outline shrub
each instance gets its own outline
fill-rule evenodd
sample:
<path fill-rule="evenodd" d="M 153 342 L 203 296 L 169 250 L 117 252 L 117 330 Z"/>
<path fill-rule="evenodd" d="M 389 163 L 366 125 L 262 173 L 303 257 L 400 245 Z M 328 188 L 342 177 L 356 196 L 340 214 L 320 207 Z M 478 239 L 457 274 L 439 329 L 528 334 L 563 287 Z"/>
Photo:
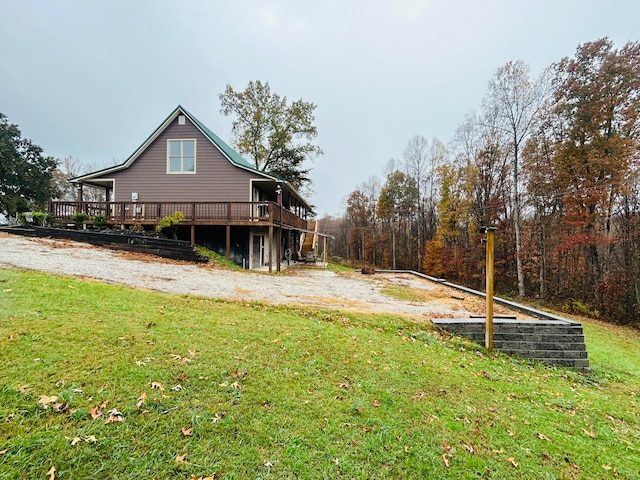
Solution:
<path fill-rule="evenodd" d="M 79 226 L 86 220 L 90 217 L 86 213 L 82 212 L 77 212 L 71 216 L 72 220 Z"/>
<path fill-rule="evenodd" d="M 36 211 L 32 212 L 22 212 L 18 214 L 18 223 L 23 226 L 28 224 L 32 224 L 38 226 L 43 226 L 51 223 L 53 217 L 48 213 Z"/>
<path fill-rule="evenodd" d="M 174 239 L 177 239 L 177 228 L 180 223 L 185 219 L 184 214 L 180 211 L 176 211 L 173 215 L 164 217 L 160 219 L 159 224 L 155 228 L 157 232 L 162 234 L 165 229 L 169 231 Z"/>
<path fill-rule="evenodd" d="M 129 230 L 132 232 L 137 233 L 142 233 L 144 232 L 144 228 L 142 224 L 140 223 L 134 223 L 134 224 L 130 226 Z"/>
<path fill-rule="evenodd" d="M 44 226 L 52 223 L 53 218 L 51 214 L 43 212 L 32 212 L 33 223 L 38 226 Z"/>
<path fill-rule="evenodd" d="M 93 225 L 99 228 L 103 228 L 106 224 L 106 219 L 104 215 L 100 214 L 97 214 L 93 216 L 92 221 Z"/>

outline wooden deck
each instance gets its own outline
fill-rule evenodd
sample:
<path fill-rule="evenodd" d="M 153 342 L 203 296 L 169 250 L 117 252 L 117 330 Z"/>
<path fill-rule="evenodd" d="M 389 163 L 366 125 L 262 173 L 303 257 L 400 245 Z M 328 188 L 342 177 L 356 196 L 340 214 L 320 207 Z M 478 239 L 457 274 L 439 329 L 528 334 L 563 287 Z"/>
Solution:
<path fill-rule="evenodd" d="M 48 211 L 57 223 L 71 223 L 73 215 L 77 213 L 83 213 L 91 217 L 98 214 L 103 216 L 108 224 L 115 225 L 131 225 L 135 224 L 148 225 L 158 224 L 161 218 L 172 215 L 179 210 L 184 216 L 183 225 L 233 225 L 256 226 L 275 226 L 284 228 L 304 230 L 308 230 L 308 221 L 274 202 L 81 202 L 53 201 L 49 202 Z"/>

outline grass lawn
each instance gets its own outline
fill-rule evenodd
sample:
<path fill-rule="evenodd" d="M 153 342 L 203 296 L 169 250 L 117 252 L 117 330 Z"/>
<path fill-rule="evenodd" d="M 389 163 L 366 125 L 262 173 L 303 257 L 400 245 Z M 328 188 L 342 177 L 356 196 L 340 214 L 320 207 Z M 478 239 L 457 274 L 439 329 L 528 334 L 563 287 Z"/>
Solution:
<path fill-rule="evenodd" d="M 541 479 L 570 478 L 640 478 L 640 337 L 637 332 L 594 322 L 584 324 L 593 373 L 582 374 L 487 352 L 478 345 L 437 333 L 430 326 L 389 315 L 363 315 L 215 301 L 195 297 L 168 295 L 77 279 L 0 268 L 0 479 L 61 479 L 340 478 L 505 478 Z"/>

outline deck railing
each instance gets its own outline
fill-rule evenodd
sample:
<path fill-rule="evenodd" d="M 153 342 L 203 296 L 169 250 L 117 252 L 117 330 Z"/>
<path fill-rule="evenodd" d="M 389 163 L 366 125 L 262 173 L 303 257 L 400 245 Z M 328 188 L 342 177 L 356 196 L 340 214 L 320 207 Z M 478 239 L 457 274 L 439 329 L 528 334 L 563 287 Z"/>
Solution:
<path fill-rule="evenodd" d="M 49 204 L 49 212 L 57 222 L 71 222 L 75 214 L 83 213 L 89 216 L 102 215 L 107 223 L 120 224 L 124 225 L 137 223 L 148 224 L 158 223 L 161 218 L 172 215 L 178 211 L 183 212 L 185 224 L 198 224 L 202 225 L 250 222 L 263 222 L 267 224 L 290 226 L 299 229 L 307 229 L 307 221 L 294 213 L 274 202 L 120 202 L 91 202 L 53 201 Z"/>

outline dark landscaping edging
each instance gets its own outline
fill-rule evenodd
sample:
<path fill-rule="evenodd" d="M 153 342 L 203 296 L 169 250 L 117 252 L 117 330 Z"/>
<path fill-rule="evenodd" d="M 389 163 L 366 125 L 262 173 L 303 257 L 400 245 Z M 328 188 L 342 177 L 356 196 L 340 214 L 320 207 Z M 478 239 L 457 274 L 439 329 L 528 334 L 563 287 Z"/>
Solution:
<path fill-rule="evenodd" d="M 540 319 L 535 321 L 520 321 L 512 319 L 493 317 L 493 347 L 497 351 L 544 362 L 550 364 L 569 367 L 582 371 L 589 371 L 589 362 L 581 323 L 568 320 L 553 314 L 524 306 L 515 302 L 494 297 L 494 302 Z M 485 346 L 485 318 L 461 318 L 455 319 L 435 318 L 430 320 L 439 328 L 461 336 Z M 487 298 L 485 293 L 455 284 L 417 272 L 408 270 L 376 270 L 376 273 L 402 273 L 409 274 L 477 296 Z"/>
<path fill-rule="evenodd" d="M 206 262 L 207 260 L 199 255 L 189 242 L 132 234 L 128 232 L 110 232 L 90 230 L 73 230 L 69 229 L 29 226 L 23 227 L 0 227 L 0 231 L 12 234 L 33 237 L 66 239 L 114 249 L 149 254 L 164 258 L 194 262 Z"/>

